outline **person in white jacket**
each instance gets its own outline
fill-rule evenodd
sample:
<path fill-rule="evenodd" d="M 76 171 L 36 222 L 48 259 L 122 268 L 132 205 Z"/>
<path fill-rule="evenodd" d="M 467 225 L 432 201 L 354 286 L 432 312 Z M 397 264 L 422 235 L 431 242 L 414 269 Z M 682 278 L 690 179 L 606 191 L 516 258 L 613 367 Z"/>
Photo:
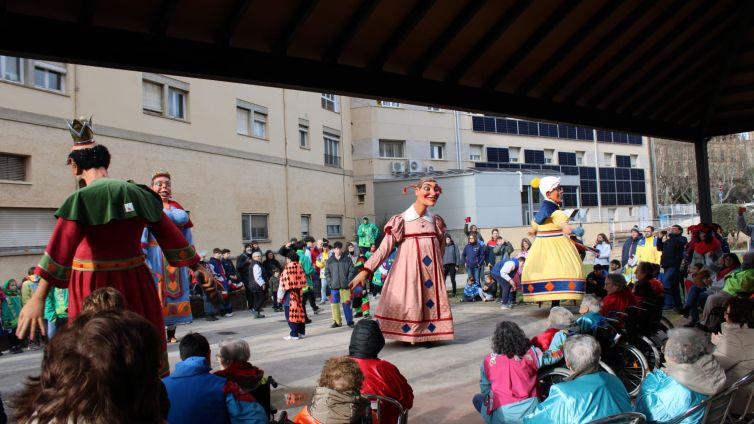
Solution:
<path fill-rule="evenodd" d="M 599 252 L 594 254 L 595 258 L 593 264 L 598 265 L 604 266 L 605 268 L 609 268 L 610 254 L 611 256 L 612 247 L 609 242 L 607 236 L 603 233 L 598 234 L 596 242 L 592 247 Z"/>

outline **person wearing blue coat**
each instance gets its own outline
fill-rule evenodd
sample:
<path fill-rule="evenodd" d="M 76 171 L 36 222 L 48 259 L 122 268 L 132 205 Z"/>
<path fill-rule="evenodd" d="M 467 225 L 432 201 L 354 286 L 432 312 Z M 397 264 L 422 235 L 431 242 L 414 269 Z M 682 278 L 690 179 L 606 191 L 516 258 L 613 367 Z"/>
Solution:
<path fill-rule="evenodd" d="M 242 390 L 237 384 L 219 376 L 210 373 L 210 348 L 207 339 L 198 333 L 188 333 L 180 342 L 179 349 L 182 362 L 177 363 L 175 370 L 170 376 L 163 379 L 170 403 L 168 422 L 188 424 L 194 423 L 267 424 L 269 420 L 263 407 L 250 395 Z"/>
<path fill-rule="evenodd" d="M 670 421 L 724 388 L 726 381 L 725 371 L 714 357 L 708 353 L 708 348 L 705 337 L 697 330 L 689 328 L 670 329 L 664 351 L 666 363 L 663 369 L 653 371 L 644 380 L 636 401 L 635 410 L 645 415 L 648 421 Z M 696 424 L 702 421 L 704 411 L 701 410 L 682 421 L 681 424 Z"/>
<path fill-rule="evenodd" d="M 612 415 L 632 411 L 629 395 L 622 383 L 616 376 L 598 370 L 601 351 L 599 343 L 591 335 L 574 335 L 567 338 L 564 349 L 566 365 L 574 374 L 571 380 L 554 385 L 550 389 L 549 396 L 537 406 L 534 412 L 524 417 L 524 424 L 576 424 L 585 423 Z"/>

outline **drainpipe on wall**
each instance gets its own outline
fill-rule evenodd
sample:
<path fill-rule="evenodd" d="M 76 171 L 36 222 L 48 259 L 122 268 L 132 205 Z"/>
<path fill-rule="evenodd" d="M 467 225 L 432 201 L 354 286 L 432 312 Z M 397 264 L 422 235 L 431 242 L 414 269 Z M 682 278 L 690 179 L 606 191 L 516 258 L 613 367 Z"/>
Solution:
<path fill-rule="evenodd" d="M 454 126 L 455 132 L 456 152 L 457 160 L 456 158 L 457 169 L 461 169 L 461 143 L 460 120 L 459 111 L 454 111 Z"/>
<path fill-rule="evenodd" d="M 602 210 L 601 195 L 600 179 L 599 166 L 599 156 L 597 140 L 597 136 L 596 129 L 593 129 L 594 146 L 595 168 L 596 174 L 597 194 L 598 212 L 599 222 L 603 222 Z"/>

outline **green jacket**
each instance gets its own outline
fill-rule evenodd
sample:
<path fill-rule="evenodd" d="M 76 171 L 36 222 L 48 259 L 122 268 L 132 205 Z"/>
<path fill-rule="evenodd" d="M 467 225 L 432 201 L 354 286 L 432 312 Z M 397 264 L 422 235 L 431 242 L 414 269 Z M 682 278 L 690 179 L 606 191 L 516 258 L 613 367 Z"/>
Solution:
<path fill-rule="evenodd" d="M 52 321 L 58 318 L 68 319 L 68 289 L 63 289 L 55 287 L 48 293 L 45 303 L 45 309 L 44 316 L 47 321 Z"/>
<path fill-rule="evenodd" d="M 373 244 L 374 244 L 379 234 L 379 229 L 375 225 L 370 222 L 366 224 L 360 224 L 357 230 L 358 242 L 358 246 L 368 248 Z"/>
<path fill-rule="evenodd" d="M 12 279 L 7 279 L 2 287 L 6 297 L 2 305 L 2 324 L 5 329 L 13 329 L 17 327 L 18 323 L 18 317 L 22 308 L 22 302 L 19 290 L 8 290 L 9 284 Z"/>
<path fill-rule="evenodd" d="M 22 304 L 25 305 L 32 297 L 38 286 L 39 282 L 39 277 L 35 275 L 31 275 L 24 279 L 21 284 L 21 296 Z"/>
<path fill-rule="evenodd" d="M 735 297 L 738 295 L 737 292 L 750 292 L 754 291 L 754 268 L 751 268 L 732 273 L 726 276 L 724 286 L 722 290 Z"/>
<path fill-rule="evenodd" d="M 304 250 L 296 250 L 299 257 L 299 262 L 306 276 L 306 287 L 301 291 L 306 292 L 313 290 L 314 284 L 312 278 L 312 274 L 316 271 L 310 259 L 305 254 Z"/>

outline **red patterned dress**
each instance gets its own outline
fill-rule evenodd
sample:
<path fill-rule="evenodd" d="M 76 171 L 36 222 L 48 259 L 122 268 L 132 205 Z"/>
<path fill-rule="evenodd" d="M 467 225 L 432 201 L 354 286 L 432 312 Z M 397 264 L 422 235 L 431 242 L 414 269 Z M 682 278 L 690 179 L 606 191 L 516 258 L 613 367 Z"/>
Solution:
<path fill-rule="evenodd" d="M 386 277 L 380 300 L 375 315 L 385 338 L 409 342 L 417 342 L 453 340 L 454 336 L 453 318 L 444 282 L 442 259 L 444 248 L 445 223 L 441 217 L 427 212 L 420 217 L 412 205 L 403 213 L 392 217 L 385 226 L 385 236 L 379 247 L 364 265 L 364 269 L 371 273 L 380 266 L 397 245 L 398 250 L 392 266 Z"/>
<path fill-rule="evenodd" d="M 69 320 L 73 320 L 81 312 L 84 299 L 93 291 L 102 287 L 113 287 L 123 294 L 126 308 L 143 316 L 152 323 L 165 350 L 164 324 L 161 305 L 153 278 L 146 264 L 141 245 L 142 231 L 146 226 L 158 241 L 171 265 L 176 267 L 193 265 L 200 260 L 194 249 L 183 236 L 180 231 L 162 211 L 162 204 L 157 195 L 147 188 L 128 182 L 104 178 L 100 178 L 71 195 L 56 213 L 58 219 L 44 254 L 34 272 L 56 287 L 69 289 Z"/>

